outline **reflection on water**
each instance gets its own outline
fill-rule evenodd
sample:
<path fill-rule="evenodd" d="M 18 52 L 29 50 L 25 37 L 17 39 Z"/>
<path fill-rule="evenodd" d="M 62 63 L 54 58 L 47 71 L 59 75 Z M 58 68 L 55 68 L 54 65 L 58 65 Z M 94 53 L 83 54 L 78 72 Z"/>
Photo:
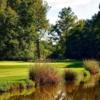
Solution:
<path fill-rule="evenodd" d="M 18 97 L 26 95 L 30 95 L 31 94 L 36 90 L 34 88 L 30 89 L 26 90 L 27 89 L 16 91 L 4 93 L 0 95 L 0 100 L 12 100 L 10 98 L 14 97 Z M 14 100 L 14 99 L 13 98 L 13 100 Z"/>
<path fill-rule="evenodd" d="M 25 91 L 20 91 L 13 93 L 7 93 L 0 95 L 0 100 L 56 100 L 55 97 L 58 93 L 59 91 L 63 91 L 66 95 L 65 99 L 62 100 L 100 100 L 100 87 L 99 85 L 92 88 L 83 88 L 80 86 L 81 87 L 71 86 L 66 85 L 66 86 L 59 85 L 57 86 L 47 86 L 39 88 L 37 88 L 34 92 L 34 89 L 24 90 Z"/>
<path fill-rule="evenodd" d="M 61 89 L 61 86 L 44 86 L 46 87 L 37 88 L 36 91 L 29 95 L 25 95 L 15 96 L 12 97 L 8 100 L 55 100 L 54 97 L 58 90 Z"/>

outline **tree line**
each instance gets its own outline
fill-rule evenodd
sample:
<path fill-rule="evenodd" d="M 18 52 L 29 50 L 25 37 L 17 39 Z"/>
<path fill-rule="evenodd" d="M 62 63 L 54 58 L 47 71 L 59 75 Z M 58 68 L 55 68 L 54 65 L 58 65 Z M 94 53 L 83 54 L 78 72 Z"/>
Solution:
<path fill-rule="evenodd" d="M 58 34 L 54 37 L 51 38 L 57 40 L 57 44 L 55 48 L 54 52 L 51 56 L 51 58 L 55 58 L 66 59 L 68 58 L 73 59 L 100 59 L 100 8 L 98 12 L 99 13 L 93 14 L 95 15 L 90 18 L 92 19 L 83 20 L 79 20 L 70 7 L 66 8 L 63 8 L 59 13 L 59 19 L 56 23 L 56 24 L 51 26 L 51 29 L 52 37 L 54 33 Z"/>
<path fill-rule="evenodd" d="M 73 59 L 77 59 L 94 58 L 99 59 L 100 57 L 100 8 L 98 12 L 91 17 L 91 19 L 83 20 L 79 20 L 70 7 L 66 8 L 63 8 L 59 13 L 58 18 L 60 18 L 56 21 L 55 25 L 50 25 L 48 20 L 46 17 L 46 15 L 49 9 L 49 7 L 47 3 L 42 1 L 43 0 L 0 0 L 0 60 L 26 60 L 45 59 L 66 59 L 68 58 Z M 43 39 L 46 35 L 47 33 L 48 39 L 43 40 Z"/>

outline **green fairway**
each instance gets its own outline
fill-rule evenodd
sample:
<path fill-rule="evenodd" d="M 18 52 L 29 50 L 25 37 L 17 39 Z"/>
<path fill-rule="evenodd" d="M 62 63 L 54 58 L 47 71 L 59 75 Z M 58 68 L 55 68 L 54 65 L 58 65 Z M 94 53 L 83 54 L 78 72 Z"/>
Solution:
<path fill-rule="evenodd" d="M 28 74 L 29 68 L 33 65 L 35 64 L 31 62 L 21 62 L 7 61 L 1 61 L 0 64 L 0 81 L 14 81 L 23 79 L 27 79 L 28 78 Z M 54 63 L 46 63 L 50 65 L 51 65 L 51 66 L 56 68 L 60 71 L 65 70 L 63 69 L 67 68 L 67 66 L 69 66 L 77 62 L 56 62 Z M 83 70 L 82 66 L 80 66 L 80 68 L 70 68 L 74 70 L 79 71 Z"/>

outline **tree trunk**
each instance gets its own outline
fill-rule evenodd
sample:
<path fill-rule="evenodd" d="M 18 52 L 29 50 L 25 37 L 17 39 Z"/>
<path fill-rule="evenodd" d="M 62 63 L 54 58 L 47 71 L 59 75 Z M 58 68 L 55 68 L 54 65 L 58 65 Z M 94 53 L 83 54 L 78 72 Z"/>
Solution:
<path fill-rule="evenodd" d="M 37 59 L 40 59 L 41 55 L 40 57 L 40 41 L 41 40 L 37 39 L 36 43 L 36 47 L 37 51 L 36 49 L 37 57 Z"/>

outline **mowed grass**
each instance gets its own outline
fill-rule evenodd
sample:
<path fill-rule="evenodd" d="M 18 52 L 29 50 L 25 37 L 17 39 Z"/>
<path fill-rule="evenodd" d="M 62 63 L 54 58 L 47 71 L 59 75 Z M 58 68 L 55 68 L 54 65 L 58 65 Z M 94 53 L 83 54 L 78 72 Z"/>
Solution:
<path fill-rule="evenodd" d="M 0 62 L 0 81 L 14 81 L 28 78 L 28 71 L 29 67 L 33 65 L 33 63 L 19 62 L 4 62 L 6 61 L 2 62 L 4 61 Z"/>
<path fill-rule="evenodd" d="M 33 83 L 30 79 L 29 81 L 29 77 L 28 75 L 30 67 L 34 66 L 34 68 L 36 63 L 32 62 L 28 62 L 16 61 L 0 61 L 0 91 L 8 91 L 12 85 L 13 87 L 14 83 L 16 87 L 17 85 L 21 84 L 24 87 L 26 87 L 27 84 L 33 85 L 34 87 L 34 81 Z M 67 70 L 71 70 L 75 71 L 78 75 L 79 77 L 79 81 L 82 80 L 84 80 L 83 73 L 85 70 L 81 62 L 79 61 L 69 61 L 65 62 L 52 62 L 54 63 L 50 62 L 48 63 L 47 61 L 46 64 L 51 65 L 49 66 L 56 68 L 60 75 L 64 74 L 64 71 Z"/>
<path fill-rule="evenodd" d="M 28 74 L 29 68 L 35 64 L 36 63 L 28 62 L 14 61 L 0 61 L 0 81 L 15 81 L 19 80 L 28 79 Z M 72 62 L 70 61 L 68 62 L 61 62 L 47 63 L 48 64 L 53 67 L 57 68 L 58 71 L 62 73 L 64 72 L 62 71 L 68 68 L 66 67 L 76 64 L 76 62 Z M 83 66 L 81 66 L 78 68 L 74 68 L 74 65 L 73 68 L 69 68 L 78 72 L 80 72 L 84 70 L 84 68 L 80 68 Z"/>

